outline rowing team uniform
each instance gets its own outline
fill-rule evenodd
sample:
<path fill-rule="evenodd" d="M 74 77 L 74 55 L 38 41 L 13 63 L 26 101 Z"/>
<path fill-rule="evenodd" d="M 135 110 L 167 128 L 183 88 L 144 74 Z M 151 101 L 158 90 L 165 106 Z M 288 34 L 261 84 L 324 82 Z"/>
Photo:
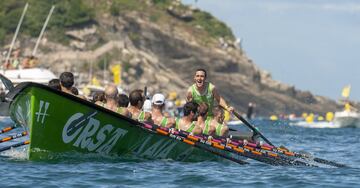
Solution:
<path fill-rule="evenodd" d="M 194 129 L 196 125 L 194 120 L 193 123 L 192 121 L 188 129 L 184 131 L 188 132 L 192 132 Z M 180 119 L 182 118 L 176 118 L 175 128 L 179 130 L 180 128 Z"/>
<path fill-rule="evenodd" d="M 209 135 L 210 125 L 211 120 L 209 117 L 205 122 L 204 131 L 203 129 L 203 134 Z M 217 136 L 221 136 L 221 131 L 224 126 L 223 124 L 217 123 L 215 134 Z M 196 125 L 196 123 L 194 120 L 190 125 L 188 129 L 184 131 L 188 132 L 192 132 L 194 129 Z M 180 118 L 176 118 L 176 124 L 175 128 L 179 130 L 180 125 L 179 121 L 180 123 Z"/>
<path fill-rule="evenodd" d="M 212 108 L 213 110 L 214 104 L 214 100 L 213 91 L 215 87 L 214 85 L 208 82 L 206 82 L 206 92 L 205 92 L 202 94 L 200 94 L 198 90 L 196 88 L 196 84 L 191 85 L 187 91 L 191 93 L 193 102 L 198 103 L 196 104 L 206 103 L 208 107 L 208 117 L 212 117 L 213 115 Z"/>
<path fill-rule="evenodd" d="M 203 134 L 209 134 L 210 127 L 210 123 L 212 119 L 213 115 L 214 100 L 213 91 L 215 87 L 212 83 L 208 82 L 206 82 L 206 93 L 205 91 L 202 95 L 196 88 L 196 84 L 193 84 L 193 85 L 189 87 L 188 92 L 190 92 L 192 96 L 192 100 L 196 103 L 198 104 L 205 103 L 207 104 L 208 108 L 207 118 L 205 122 L 205 126 L 203 132 Z M 221 136 L 221 131 L 224 126 L 223 124 L 218 123 L 216 126 L 216 130 L 215 134 L 218 136 Z"/>
<path fill-rule="evenodd" d="M 203 134 L 209 135 L 210 125 L 212 120 L 211 118 L 207 118 L 205 122 L 205 125 L 203 130 Z M 217 136 L 221 136 L 221 131 L 224 126 L 223 124 L 217 123 L 215 131 L 215 135 Z"/>

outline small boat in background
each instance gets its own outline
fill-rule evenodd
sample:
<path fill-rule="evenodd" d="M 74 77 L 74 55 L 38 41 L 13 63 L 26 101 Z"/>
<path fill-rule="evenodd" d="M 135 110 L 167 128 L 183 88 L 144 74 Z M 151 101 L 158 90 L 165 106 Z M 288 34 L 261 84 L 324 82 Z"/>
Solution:
<path fill-rule="evenodd" d="M 344 97 L 344 103 L 345 101 L 344 109 L 343 111 L 337 112 L 335 113 L 334 120 L 333 119 L 334 125 L 335 125 L 339 127 L 359 127 L 360 129 L 360 114 L 358 110 L 354 107 L 353 106 L 350 101 L 349 98 L 351 86 L 349 85 L 347 86 L 345 86 L 342 91 L 342 97 Z"/>
<path fill-rule="evenodd" d="M 333 121 L 335 126 L 338 127 L 349 127 L 360 128 L 360 113 L 353 111 L 349 111 L 343 110 L 345 111 L 337 112 L 336 112 L 334 117 L 334 121 Z"/>
<path fill-rule="evenodd" d="M 327 112 L 325 116 L 325 117 L 318 114 L 309 113 L 303 113 L 301 118 L 291 119 L 290 118 L 289 125 L 291 126 L 295 126 L 307 128 L 341 128 L 338 126 L 333 124 L 334 113 L 332 112 Z"/>
<path fill-rule="evenodd" d="M 306 121 L 298 121 L 296 122 L 290 122 L 289 125 L 291 126 L 295 126 L 307 128 L 340 128 L 339 126 L 334 124 L 333 122 L 323 121 L 308 122 Z"/>

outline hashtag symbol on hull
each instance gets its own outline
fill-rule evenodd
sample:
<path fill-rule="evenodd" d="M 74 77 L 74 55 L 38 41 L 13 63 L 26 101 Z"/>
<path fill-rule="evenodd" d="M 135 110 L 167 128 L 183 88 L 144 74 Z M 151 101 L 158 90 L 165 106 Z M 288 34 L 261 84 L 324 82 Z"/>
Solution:
<path fill-rule="evenodd" d="M 45 102 L 41 100 L 40 99 L 39 110 L 39 111 L 35 113 L 37 117 L 37 122 L 40 122 L 41 120 L 41 124 L 43 124 L 45 120 L 45 117 L 50 115 L 46 113 L 48 112 L 47 111 L 48 109 L 50 104 L 48 103 L 50 102 Z M 43 110 L 44 108 L 44 112 Z"/>

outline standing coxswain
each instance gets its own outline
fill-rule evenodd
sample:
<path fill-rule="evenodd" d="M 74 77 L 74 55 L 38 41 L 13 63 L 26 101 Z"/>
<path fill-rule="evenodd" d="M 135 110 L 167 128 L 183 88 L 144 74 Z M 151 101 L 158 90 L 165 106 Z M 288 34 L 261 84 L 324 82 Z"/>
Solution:
<path fill-rule="evenodd" d="M 231 106 L 229 106 L 222 96 L 219 94 L 216 88 L 212 83 L 208 82 L 206 82 L 207 74 L 205 69 L 196 69 L 194 77 L 194 81 L 195 83 L 188 88 L 187 95 L 186 97 L 187 101 L 192 101 L 198 104 L 205 103 L 207 104 L 208 108 L 208 116 L 212 117 L 213 115 L 214 102 L 216 101 L 220 106 L 230 112 L 234 111 L 234 108 Z"/>

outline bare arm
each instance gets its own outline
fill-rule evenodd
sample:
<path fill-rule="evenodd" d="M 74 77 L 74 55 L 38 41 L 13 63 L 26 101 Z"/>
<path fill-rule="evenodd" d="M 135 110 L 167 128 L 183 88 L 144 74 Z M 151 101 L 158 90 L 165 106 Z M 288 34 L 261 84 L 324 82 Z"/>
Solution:
<path fill-rule="evenodd" d="M 191 91 L 188 91 L 186 97 L 186 101 L 189 102 L 193 100 L 192 94 Z"/>
<path fill-rule="evenodd" d="M 220 96 L 216 88 L 213 89 L 213 94 L 215 99 L 220 106 L 224 109 L 231 112 L 234 110 L 233 107 L 229 106 L 226 101 L 225 101 L 223 97 Z"/>
<path fill-rule="evenodd" d="M 175 126 L 176 123 L 175 118 L 172 118 L 172 117 L 168 119 L 168 122 L 166 126 L 168 128 L 176 127 Z"/>
<path fill-rule="evenodd" d="M 145 112 L 145 120 L 149 122 L 153 122 L 151 113 L 147 112 Z"/>
<path fill-rule="evenodd" d="M 191 132 L 196 135 L 197 135 L 202 133 L 203 131 L 201 127 L 197 125 L 196 125 L 193 131 Z"/>
<path fill-rule="evenodd" d="M 210 125 L 209 131 L 209 135 L 215 135 L 216 129 L 214 126 Z"/>
<path fill-rule="evenodd" d="M 229 131 L 229 129 L 227 125 L 224 125 L 221 131 L 221 136 L 227 136 Z"/>

